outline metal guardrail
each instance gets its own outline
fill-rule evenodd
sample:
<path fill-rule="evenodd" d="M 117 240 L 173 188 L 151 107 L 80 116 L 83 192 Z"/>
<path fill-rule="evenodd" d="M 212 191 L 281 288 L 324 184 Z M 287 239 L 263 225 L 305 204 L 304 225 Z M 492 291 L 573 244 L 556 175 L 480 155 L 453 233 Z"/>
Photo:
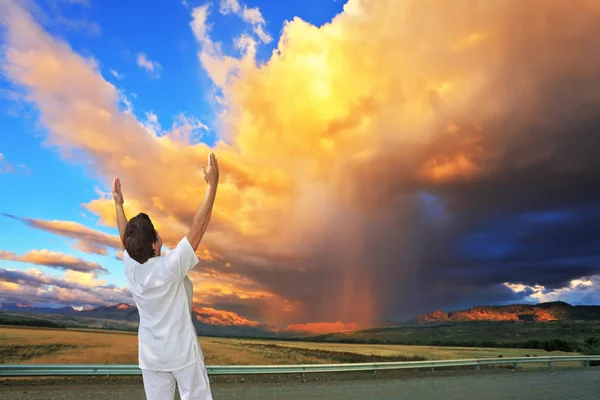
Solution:
<path fill-rule="evenodd" d="M 485 365 L 499 365 L 512 364 L 516 370 L 520 364 L 529 363 L 547 363 L 548 367 L 552 367 L 552 363 L 567 362 L 582 362 L 584 366 L 589 366 L 589 361 L 600 361 L 600 355 L 592 356 L 578 355 L 574 356 L 563 356 L 500 358 L 468 359 L 424 361 L 338 364 L 286 365 L 267 365 L 263 366 L 249 365 L 223 366 L 207 366 L 208 375 L 278 374 L 367 371 L 403 369 L 429 369 L 453 367 L 466 367 L 471 366 L 477 369 Z M 49 376 L 98 376 L 141 375 L 141 371 L 137 365 L 69 365 L 47 364 L 43 365 L 27 364 L 1 364 L 0 369 L 0 377 Z"/>

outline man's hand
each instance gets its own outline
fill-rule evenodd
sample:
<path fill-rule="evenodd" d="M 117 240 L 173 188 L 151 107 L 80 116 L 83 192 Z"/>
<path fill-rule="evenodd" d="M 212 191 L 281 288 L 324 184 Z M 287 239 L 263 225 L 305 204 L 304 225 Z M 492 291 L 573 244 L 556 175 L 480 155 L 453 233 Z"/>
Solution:
<path fill-rule="evenodd" d="M 203 166 L 201 167 L 206 182 L 208 186 L 205 192 L 203 201 L 195 215 L 188 233 L 186 237 L 194 250 L 195 251 L 198 247 L 206 230 L 210 220 L 216 195 L 219 177 L 219 172 L 218 163 L 214 154 L 210 153 L 208 157 L 208 170 Z"/>
<path fill-rule="evenodd" d="M 125 231 L 128 221 L 125 215 L 123 207 L 124 200 L 121 189 L 121 183 L 119 178 L 115 177 L 113 181 L 113 186 L 112 191 L 113 197 L 115 204 L 116 209 L 117 223 L 123 249 L 124 249 L 124 239 Z"/>
<path fill-rule="evenodd" d="M 203 172 L 206 183 L 210 186 L 216 187 L 218 184 L 219 176 L 219 172 L 218 163 L 214 153 L 211 152 L 208 156 L 208 170 L 203 166 L 201 166 L 202 172 Z"/>
<path fill-rule="evenodd" d="M 115 177 L 113 181 L 113 185 L 112 190 L 113 198 L 116 204 L 121 205 L 124 203 L 124 200 L 121 189 L 121 183 L 119 178 Z"/>

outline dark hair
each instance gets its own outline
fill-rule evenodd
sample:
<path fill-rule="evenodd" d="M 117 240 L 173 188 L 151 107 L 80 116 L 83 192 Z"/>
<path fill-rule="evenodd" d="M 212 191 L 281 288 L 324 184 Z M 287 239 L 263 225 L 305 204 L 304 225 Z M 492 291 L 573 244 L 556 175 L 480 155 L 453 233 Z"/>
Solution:
<path fill-rule="evenodd" d="M 124 245 L 127 252 L 131 258 L 142 264 L 155 255 L 153 245 L 157 240 L 157 234 L 152 222 L 147 214 L 143 213 L 140 213 L 129 220 L 125 230 L 124 239 Z"/>

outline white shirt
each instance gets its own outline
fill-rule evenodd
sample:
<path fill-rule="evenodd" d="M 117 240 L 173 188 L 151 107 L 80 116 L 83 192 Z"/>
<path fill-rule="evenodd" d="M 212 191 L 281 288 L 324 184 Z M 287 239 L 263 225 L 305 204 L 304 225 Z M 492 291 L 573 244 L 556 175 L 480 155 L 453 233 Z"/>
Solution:
<path fill-rule="evenodd" d="M 146 263 L 140 264 L 129 256 L 125 249 L 124 254 L 125 274 L 140 316 L 138 335 L 138 348 L 139 368 L 157 371 L 174 371 L 195 364 L 193 345 L 199 348 L 196 331 L 192 322 L 192 285 L 187 273 L 200 261 L 185 236 L 173 250 L 164 256 L 150 258 Z"/>

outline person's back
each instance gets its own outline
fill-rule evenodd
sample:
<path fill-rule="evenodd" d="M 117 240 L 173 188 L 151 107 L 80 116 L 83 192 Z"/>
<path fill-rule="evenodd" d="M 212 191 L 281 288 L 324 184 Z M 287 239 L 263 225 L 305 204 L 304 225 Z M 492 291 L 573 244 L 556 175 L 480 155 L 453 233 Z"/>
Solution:
<path fill-rule="evenodd" d="M 174 399 L 176 382 L 182 400 L 200 399 L 212 400 L 204 359 L 192 320 L 192 282 L 186 275 L 199 261 L 196 251 L 209 223 L 216 194 L 219 174 L 216 158 L 210 153 L 208 173 L 202 166 L 205 180 L 208 186 L 203 200 L 194 218 L 188 234 L 166 256 L 161 256 L 162 241 L 147 214 L 141 213 L 127 222 L 124 211 L 120 180 L 116 177 L 113 183 L 113 197 L 115 201 L 118 225 L 124 252 L 124 263 L 128 286 L 138 309 L 140 320 L 138 332 L 138 356 L 147 399 Z"/>
<path fill-rule="evenodd" d="M 196 340 L 196 333 L 189 311 L 191 307 L 191 294 L 186 291 L 184 280 L 189 269 L 196 265 L 199 261 L 187 238 L 183 238 L 177 247 L 165 256 L 154 257 L 142 264 L 133 259 L 124 251 L 125 272 L 129 287 L 139 312 L 140 321 L 139 328 L 139 360 L 140 368 L 153 370 L 172 371 L 186 367 L 194 363 L 194 351 L 201 352 Z"/>

